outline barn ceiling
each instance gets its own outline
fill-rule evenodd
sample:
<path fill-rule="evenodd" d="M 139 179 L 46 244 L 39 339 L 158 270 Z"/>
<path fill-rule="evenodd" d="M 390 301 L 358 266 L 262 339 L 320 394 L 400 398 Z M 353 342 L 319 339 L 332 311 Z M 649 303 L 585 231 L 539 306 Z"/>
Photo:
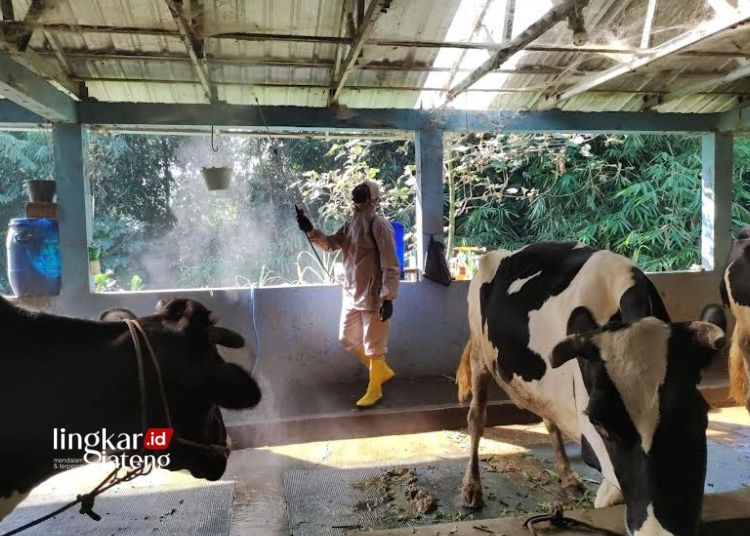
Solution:
<path fill-rule="evenodd" d="M 604 111 L 720 112 L 739 106 L 750 94 L 750 0 L 169 0 L 1 0 L 0 44 L 14 59 L 77 98 L 116 101 L 174 103 L 204 103 L 214 101 L 243 104 L 431 109 L 444 106 L 470 109 Z"/>

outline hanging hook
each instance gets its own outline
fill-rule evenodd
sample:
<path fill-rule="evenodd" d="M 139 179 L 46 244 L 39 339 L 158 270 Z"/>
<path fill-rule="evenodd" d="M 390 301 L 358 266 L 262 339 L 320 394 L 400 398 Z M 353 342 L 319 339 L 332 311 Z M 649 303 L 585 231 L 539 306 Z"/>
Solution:
<path fill-rule="evenodd" d="M 214 127 L 212 124 L 211 137 L 211 147 L 214 152 L 218 152 L 220 150 L 219 149 L 218 145 L 214 145 L 214 136 L 215 134 Z"/>

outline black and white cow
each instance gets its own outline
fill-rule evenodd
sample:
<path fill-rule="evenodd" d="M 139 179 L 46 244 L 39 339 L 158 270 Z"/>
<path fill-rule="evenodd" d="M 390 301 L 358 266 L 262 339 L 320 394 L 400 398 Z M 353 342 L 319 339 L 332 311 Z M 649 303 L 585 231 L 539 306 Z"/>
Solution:
<path fill-rule="evenodd" d="M 750 396 L 748 392 L 748 385 L 750 381 L 750 226 L 738 233 L 728 257 L 720 288 L 720 292 L 725 306 L 729 307 L 733 314 L 735 321 L 729 352 L 730 396 L 738 405 L 744 405 L 750 412 Z"/>
<path fill-rule="evenodd" d="M 138 374 L 133 341 L 125 322 L 98 322 L 29 312 L 0 297 L 0 324 L 2 328 L 2 350 L 0 354 L 0 465 L 0 520 L 6 515 L 37 485 L 59 471 L 53 464 L 61 455 L 54 447 L 53 429 L 86 434 L 106 430 L 114 434 L 135 434 L 143 432 Z M 170 454 L 169 470 L 187 469 L 196 477 L 217 480 L 224 472 L 229 454 L 228 438 L 218 407 L 247 408 L 255 406 L 260 400 L 260 390 L 250 374 L 236 364 L 224 362 L 215 345 L 238 348 L 245 344 L 240 334 L 219 326 L 204 305 L 192 300 L 177 299 L 162 305 L 157 313 L 139 319 L 159 363 L 175 436 L 166 452 Z M 148 396 L 147 418 L 149 427 L 165 427 L 166 419 L 159 392 L 155 368 L 148 357 L 144 357 L 145 383 Z M 82 450 L 71 449 L 64 452 L 64 457 L 83 458 Z"/>
<path fill-rule="evenodd" d="M 468 300 L 471 335 L 457 374 L 460 398 L 474 392 L 468 418 L 473 448 L 463 483 L 463 500 L 467 506 L 479 507 L 482 501 L 477 448 L 483 433 L 488 381 L 494 377 L 514 402 L 542 417 L 552 440 L 559 474 L 566 493 L 580 494 L 581 481 L 571 468 L 563 447 L 563 436 L 581 443 L 584 460 L 604 475 L 594 504 L 599 508 L 625 501 L 627 512 L 626 527 L 631 535 L 695 535 L 699 528 L 706 462 L 707 405 L 696 388 L 701 370 L 724 341 L 723 330 L 704 322 L 672 323 L 654 286 L 630 260 L 608 251 L 598 251 L 575 242 L 546 242 L 533 244 L 519 250 L 490 252 L 479 261 L 479 271 L 471 282 Z"/>

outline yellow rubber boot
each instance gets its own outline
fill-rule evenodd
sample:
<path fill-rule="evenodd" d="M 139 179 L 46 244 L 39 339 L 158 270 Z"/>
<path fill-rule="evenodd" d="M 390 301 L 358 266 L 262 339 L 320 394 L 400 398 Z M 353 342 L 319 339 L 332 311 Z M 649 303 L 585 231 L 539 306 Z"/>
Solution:
<path fill-rule="evenodd" d="M 362 364 L 365 368 L 369 370 L 370 366 L 370 357 L 367 356 L 364 351 L 364 348 L 360 346 L 354 352 L 358 359 Z M 385 361 L 385 358 L 381 359 L 385 365 L 385 376 L 383 380 L 383 384 L 384 384 L 391 380 L 395 376 L 395 372 L 389 367 Z"/>
<path fill-rule="evenodd" d="M 382 388 L 386 375 L 386 367 L 384 359 L 376 359 L 374 358 L 370 360 L 369 381 L 367 391 L 363 397 L 356 402 L 357 407 L 371 407 L 382 399 Z"/>
<path fill-rule="evenodd" d="M 366 355 L 363 347 L 359 345 L 354 351 L 355 355 L 365 368 L 369 370 L 370 364 L 370 358 Z"/>

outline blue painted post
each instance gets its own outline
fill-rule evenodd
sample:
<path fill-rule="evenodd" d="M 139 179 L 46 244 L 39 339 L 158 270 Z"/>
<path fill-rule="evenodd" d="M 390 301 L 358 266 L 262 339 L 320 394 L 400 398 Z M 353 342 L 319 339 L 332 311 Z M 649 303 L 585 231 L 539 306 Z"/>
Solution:
<path fill-rule="evenodd" d="M 55 171 L 57 186 L 58 211 L 62 270 L 62 296 L 86 296 L 91 290 L 88 255 L 88 244 L 91 233 L 92 218 L 89 182 L 86 172 L 85 152 L 87 147 L 87 136 L 83 126 L 76 124 L 57 124 L 53 128 Z"/>
<path fill-rule="evenodd" d="M 702 266 L 705 270 L 716 271 L 716 276 L 720 279 L 731 244 L 731 220 L 733 160 L 733 135 L 730 133 L 704 134 L 702 140 L 702 218 L 701 247 Z"/>
<path fill-rule="evenodd" d="M 431 235 L 438 241 L 443 241 L 443 160 L 443 130 L 422 130 L 416 132 L 415 141 L 415 149 L 417 180 L 416 206 L 417 251 L 418 267 L 423 270 L 427 248 Z"/>

